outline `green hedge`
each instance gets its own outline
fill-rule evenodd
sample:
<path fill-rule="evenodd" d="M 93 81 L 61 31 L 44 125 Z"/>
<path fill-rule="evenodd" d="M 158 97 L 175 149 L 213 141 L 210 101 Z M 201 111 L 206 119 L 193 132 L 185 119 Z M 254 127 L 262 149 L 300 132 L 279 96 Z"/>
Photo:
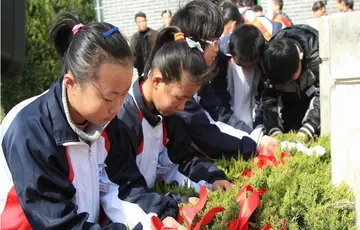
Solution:
<path fill-rule="evenodd" d="M 1 123 L 5 115 L 5 113 L 2 105 L 0 105 L 0 123 Z"/>
<path fill-rule="evenodd" d="M 10 110 L 16 104 L 25 99 L 41 93 L 47 89 L 59 76 L 60 72 L 60 59 L 56 53 L 52 45 L 48 40 L 48 33 L 58 13 L 62 11 L 75 11 L 83 22 L 90 22 L 95 20 L 95 11 L 91 0 L 27 0 L 26 3 L 26 29 L 25 33 L 26 53 L 24 71 L 19 75 L 9 79 L 4 79 L 1 85 L 2 99 L 1 103 L 6 112 Z"/>
<path fill-rule="evenodd" d="M 267 188 L 267 192 L 261 196 L 260 206 L 259 206 L 250 220 L 256 223 L 255 229 L 260 229 L 269 224 L 273 225 L 273 229 L 281 229 L 280 219 L 286 218 L 286 227 L 291 230 L 300 229 L 314 230 L 323 229 L 356 229 L 355 224 L 356 214 L 354 208 L 354 197 L 352 193 L 345 184 L 335 188 L 331 183 L 330 137 L 327 137 L 308 144 L 310 146 L 317 145 L 321 145 L 327 149 L 326 153 L 323 157 L 312 156 L 310 157 L 302 153 L 292 151 L 293 158 L 286 158 L 285 168 L 281 165 L 272 168 L 268 167 L 261 169 L 257 168 L 252 161 L 246 162 L 242 160 L 233 160 L 229 161 L 221 160 L 215 163 L 223 169 L 231 180 L 236 182 L 235 188 L 227 192 L 213 192 L 209 193 L 205 210 L 200 213 L 201 217 L 207 210 L 220 205 L 226 209 L 223 213 L 217 214 L 213 222 L 205 228 L 217 230 L 222 229 L 227 229 L 227 223 L 231 220 L 237 219 L 239 210 L 239 206 L 236 201 L 236 197 L 239 190 L 246 184 L 251 184 L 255 189 Z M 157 191 L 166 192 L 175 190 L 188 195 L 192 193 L 187 189 L 182 190 L 164 186 L 158 186 Z M 255 172 L 251 178 L 242 176 L 242 171 L 251 169 Z M 294 133 L 280 137 L 281 140 L 294 140 Z M 275 154 L 279 157 L 280 153 Z"/>

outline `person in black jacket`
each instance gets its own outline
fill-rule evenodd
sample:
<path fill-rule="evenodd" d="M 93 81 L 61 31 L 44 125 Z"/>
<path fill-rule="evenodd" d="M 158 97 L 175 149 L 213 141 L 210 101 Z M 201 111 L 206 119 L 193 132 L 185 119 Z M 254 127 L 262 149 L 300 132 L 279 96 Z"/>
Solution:
<path fill-rule="evenodd" d="M 311 138 L 316 134 L 320 134 L 320 102 L 319 79 L 319 65 L 321 62 L 319 55 L 319 44 L 318 31 L 307 25 L 296 25 L 282 30 L 266 45 L 262 61 L 262 65 L 266 75 L 269 79 L 267 86 L 263 92 L 261 100 L 261 109 L 263 113 L 264 124 L 269 135 L 275 135 L 292 130 L 297 131 L 299 137 L 307 139 Z"/>

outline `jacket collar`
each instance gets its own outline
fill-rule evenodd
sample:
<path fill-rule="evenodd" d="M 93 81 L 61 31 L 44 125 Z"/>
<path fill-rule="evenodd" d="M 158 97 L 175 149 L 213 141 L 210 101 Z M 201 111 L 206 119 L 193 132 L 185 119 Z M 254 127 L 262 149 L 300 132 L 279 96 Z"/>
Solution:
<path fill-rule="evenodd" d="M 163 118 L 161 115 L 154 114 L 153 112 L 148 109 L 144 100 L 143 95 L 140 88 L 140 84 L 145 80 L 143 79 L 145 78 L 141 77 L 135 81 L 132 87 L 133 93 L 133 97 L 135 101 L 138 108 L 144 117 L 149 123 L 150 125 L 154 127 L 158 125 L 162 122 Z"/>
<path fill-rule="evenodd" d="M 78 136 L 72 129 L 68 123 L 66 117 L 64 109 L 62 102 L 62 85 L 63 77 L 60 77 L 51 87 L 48 92 L 49 98 L 48 103 L 50 119 L 52 124 L 53 132 L 53 136 L 57 145 L 61 145 L 68 142 L 78 142 L 80 141 Z"/>

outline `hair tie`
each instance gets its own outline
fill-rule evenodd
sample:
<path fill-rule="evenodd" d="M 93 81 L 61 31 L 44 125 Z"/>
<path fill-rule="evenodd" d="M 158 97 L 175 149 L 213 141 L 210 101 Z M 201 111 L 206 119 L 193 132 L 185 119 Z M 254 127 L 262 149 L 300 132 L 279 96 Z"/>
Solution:
<path fill-rule="evenodd" d="M 78 23 L 80 24 L 76 24 L 73 28 L 72 31 L 75 36 L 78 32 L 79 32 L 82 27 L 83 27 L 85 26 L 81 23 Z"/>
<path fill-rule="evenodd" d="M 109 30 L 103 34 L 104 38 L 105 38 L 112 34 L 116 31 L 118 31 L 118 27 L 113 27 L 113 28 Z"/>
<path fill-rule="evenodd" d="M 185 37 L 183 33 L 182 32 L 178 32 L 174 34 L 174 41 L 184 41 L 185 39 Z"/>
<path fill-rule="evenodd" d="M 204 52 L 204 50 L 202 48 L 200 43 L 198 42 L 196 42 L 191 39 L 187 37 L 186 36 L 186 41 L 189 47 L 192 48 L 197 48 L 199 51 Z"/>

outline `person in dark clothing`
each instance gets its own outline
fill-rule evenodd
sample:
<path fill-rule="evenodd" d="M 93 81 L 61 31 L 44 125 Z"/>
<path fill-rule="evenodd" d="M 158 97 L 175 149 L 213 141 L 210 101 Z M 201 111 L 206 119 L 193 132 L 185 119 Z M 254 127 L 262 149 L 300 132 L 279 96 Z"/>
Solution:
<path fill-rule="evenodd" d="M 316 134 L 320 134 L 320 102 L 319 79 L 319 65 L 321 62 L 319 55 L 319 44 L 318 31 L 307 25 L 296 25 L 282 30 L 274 37 L 270 41 L 266 46 L 261 63 L 264 71 L 269 80 L 261 98 L 261 109 L 263 113 L 264 124 L 268 134 L 273 136 L 291 130 L 298 131 L 298 136 L 307 139 L 311 138 Z"/>
<path fill-rule="evenodd" d="M 233 114 L 230 103 L 231 97 L 227 89 L 227 66 L 229 58 L 219 50 L 218 40 L 223 31 L 224 22 L 220 9 L 212 3 L 206 0 L 196 0 L 190 2 L 174 14 L 170 23 L 172 25 L 180 28 L 186 37 L 190 37 L 199 43 L 204 51 L 204 58 L 209 69 L 213 69 L 212 74 L 216 77 L 207 83 L 203 84 L 194 97 L 187 101 L 184 110 L 177 113 L 186 122 L 188 131 L 191 137 L 195 147 L 199 152 L 211 158 L 220 158 L 224 156 L 228 158 L 239 156 L 239 152 L 244 159 L 248 159 L 256 152 L 257 146 L 260 142 L 258 137 L 252 137 L 248 134 L 254 129 L 242 121 Z"/>
<path fill-rule="evenodd" d="M 158 32 L 148 27 L 147 26 L 147 19 L 145 14 L 141 12 L 140 12 L 135 15 L 135 21 L 139 30 L 136 33 L 132 35 L 130 43 L 130 47 L 133 57 L 134 66 L 137 70 L 139 76 L 141 76 L 144 70 L 145 65 L 154 43 Z"/>

